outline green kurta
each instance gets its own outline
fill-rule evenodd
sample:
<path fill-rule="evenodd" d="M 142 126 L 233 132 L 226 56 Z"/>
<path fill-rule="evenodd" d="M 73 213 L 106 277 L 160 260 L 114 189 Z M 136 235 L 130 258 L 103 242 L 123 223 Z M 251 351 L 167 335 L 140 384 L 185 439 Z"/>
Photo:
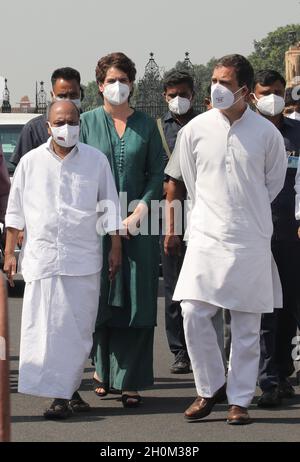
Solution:
<path fill-rule="evenodd" d="M 110 283 L 108 277 L 108 254 L 110 246 L 110 236 L 103 237 L 103 266 L 101 280 L 101 294 L 96 327 L 94 347 L 96 368 L 98 374 L 104 382 L 116 388 L 124 388 L 124 377 L 127 377 L 125 389 L 141 389 L 151 385 L 151 378 L 153 339 L 153 329 L 156 324 L 159 259 L 159 236 L 147 236 L 137 235 L 128 240 L 122 239 L 122 267 L 114 282 Z M 128 204 L 134 200 L 144 201 L 150 209 L 151 200 L 160 200 L 162 196 L 163 172 L 163 151 L 160 136 L 155 121 L 142 112 L 136 111 L 128 118 L 125 132 L 121 138 L 117 134 L 111 117 L 101 107 L 81 115 L 81 141 L 97 148 L 107 156 L 110 163 L 118 191 L 127 193 Z M 124 357 L 124 351 L 130 342 L 129 338 L 137 338 L 137 334 L 139 338 L 136 346 L 141 349 L 139 357 Z M 121 344 L 116 347 L 116 341 L 119 337 Z M 137 370 L 141 370 L 140 377 L 136 377 Z M 145 351 L 143 351 L 143 337 L 145 341 Z M 109 361 L 111 367 L 106 367 Z"/>

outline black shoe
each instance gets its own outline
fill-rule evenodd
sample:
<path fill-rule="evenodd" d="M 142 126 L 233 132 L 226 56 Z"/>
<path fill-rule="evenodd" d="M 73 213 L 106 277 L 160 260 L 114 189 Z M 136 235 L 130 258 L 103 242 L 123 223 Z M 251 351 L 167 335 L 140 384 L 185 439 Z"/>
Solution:
<path fill-rule="evenodd" d="M 181 352 L 179 353 L 178 353 L 173 364 L 170 368 L 170 372 L 173 374 L 186 374 L 191 372 L 190 365 L 190 361 L 185 352 Z"/>
<path fill-rule="evenodd" d="M 295 390 L 288 379 L 289 378 L 285 378 L 285 379 L 280 380 L 278 388 L 279 390 L 279 396 L 282 398 L 293 398 L 295 395 Z"/>
<path fill-rule="evenodd" d="M 45 410 L 44 415 L 45 419 L 58 420 L 66 419 L 70 416 L 72 412 L 69 408 L 69 400 L 56 398 L 52 403 L 49 408 Z"/>
<path fill-rule="evenodd" d="M 263 408 L 267 408 L 276 407 L 281 405 L 281 398 L 279 393 L 279 389 L 277 387 L 267 391 L 263 392 L 261 396 L 259 398 L 257 402 L 257 406 Z"/>

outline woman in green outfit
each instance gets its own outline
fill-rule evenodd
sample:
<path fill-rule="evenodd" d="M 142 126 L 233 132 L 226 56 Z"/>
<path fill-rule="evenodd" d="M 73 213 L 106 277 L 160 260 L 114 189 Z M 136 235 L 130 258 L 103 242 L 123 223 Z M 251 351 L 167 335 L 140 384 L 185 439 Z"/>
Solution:
<path fill-rule="evenodd" d="M 126 210 L 124 220 L 125 232 L 122 241 L 122 267 L 113 283 L 109 279 L 109 268 L 103 265 L 101 280 L 101 293 L 97 320 L 95 329 L 92 356 L 96 369 L 94 377 L 95 391 L 99 396 L 105 396 L 111 387 L 122 391 L 122 402 L 125 407 L 138 406 L 142 400 L 137 391 L 153 386 L 153 351 L 154 329 L 156 324 L 159 259 L 159 235 L 131 235 L 130 230 L 149 215 L 152 200 L 160 200 L 162 196 L 163 172 L 163 157 L 161 139 L 155 121 L 144 113 L 132 109 L 128 104 L 136 74 L 134 63 L 122 53 L 113 53 L 99 59 L 96 69 L 96 80 L 105 105 L 81 115 L 81 141 L 99 149 L 107 156 L 110 163 L 118 191 L 127 194 L 127 202 L 136 201 L 132 214 Z M 103 253 L 109 253 L 110 240 L 103 236 Z"/>

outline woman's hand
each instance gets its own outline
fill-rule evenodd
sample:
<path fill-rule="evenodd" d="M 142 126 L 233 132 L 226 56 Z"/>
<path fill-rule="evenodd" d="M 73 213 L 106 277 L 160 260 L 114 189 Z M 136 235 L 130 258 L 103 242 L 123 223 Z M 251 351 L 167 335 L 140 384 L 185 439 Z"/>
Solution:
<path fill-rule="evenodd" d="M 122 237 L 128 240 L 130 239 L 130 237 L 136 234 L 136 232 L 140 225 L 140 220 L 138 216 L 136 216 L 133 212 L 133 214 L 126 218 L 123 222 L 123 224 L 125 228 L 126 233 L 121 235 L 123 236 Z"/>
<path fill-rule="evenodd" d="M 142 202 L 138 204 L 133 213 L 124 220 L 123 223 L 126 232 L 125 234 L 121 234 L 123 238 L 128 239 L 130 239 L 130 237 L 138 234 L 141 222 L 143 219 L 148 213 L 148 209 L 147 205 Z"/>

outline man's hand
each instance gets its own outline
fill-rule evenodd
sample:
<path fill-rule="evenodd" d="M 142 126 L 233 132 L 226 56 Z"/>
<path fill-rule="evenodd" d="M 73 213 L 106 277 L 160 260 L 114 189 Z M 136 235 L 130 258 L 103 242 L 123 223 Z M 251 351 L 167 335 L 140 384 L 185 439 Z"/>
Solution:
<path fill-rule="evenodd" d="M 164 251 L 167 256 L 181 256 L 182 252 L 182 242 L 179 236 L 175 235 L 166 235 L 164 241 Z"/>
<path fill-rule="evenodd" d="M 13 228 L 8 227 L 6 231 L 6 243 L 5 250 L 4 267 L 4 271 L 7 275 L 8 280 L 11 287 L 15 287 L 14 286 L 13 278 L 16 273 L 16 259 L 14 253 L 15 248 L 17 241 L 17 237 L 20 231 L 19 229 Z"/>
<path fill-rule="evenodd" d="M 122 261 L 122 248 L 121 239 L 119 235 L 112 235 L 111 237 L 112 243 L 111 252 L 110 250 L 109 257 L 109 281 L 113 281 L 116 275 L 120 268 Z"/>
<path fill-rule="evenodd" d="M 20 231 L 18 234 L 17 240 L 17 244 L 19 248 L 21 248 L 23 243 L 24 237 L 24 231 Z"/>
<path fill-rule="evenodd" d="M 13 287 L 15 286 L 13 279 L 16 273 L 16 265 L 17 267 L 16 260 L 14 254 L 5 254 L 4 265 L 4 272 L 6 273 L 10 286 Z"/>

